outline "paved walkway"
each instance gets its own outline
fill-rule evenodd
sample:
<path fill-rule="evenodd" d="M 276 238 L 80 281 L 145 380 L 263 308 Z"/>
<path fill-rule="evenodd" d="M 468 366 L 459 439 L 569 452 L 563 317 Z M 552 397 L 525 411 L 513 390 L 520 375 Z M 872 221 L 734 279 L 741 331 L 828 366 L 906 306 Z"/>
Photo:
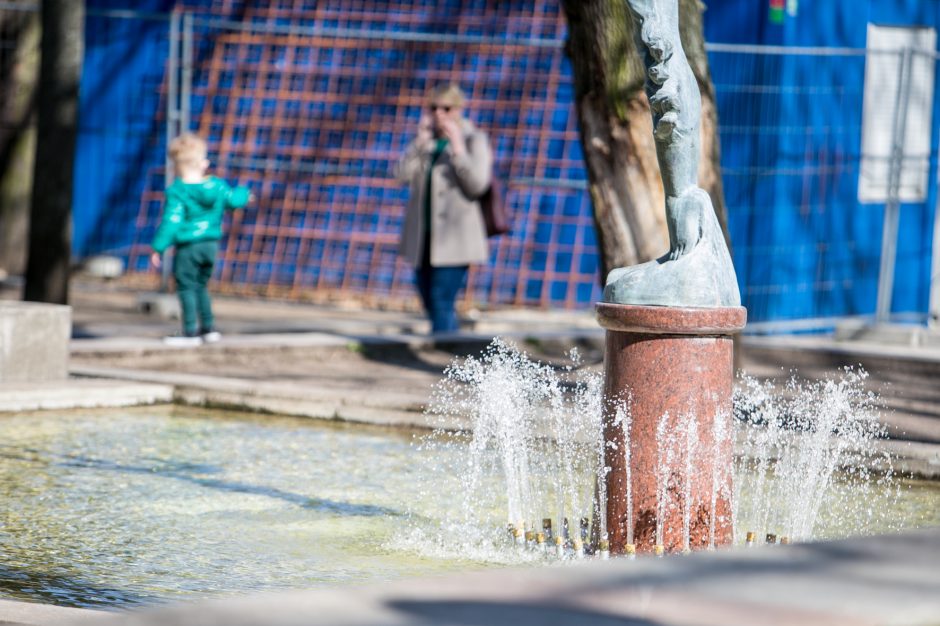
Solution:
<path fill-rule="evenodd" d="M 225 336 L 221 343 L 193 349 L 169 348 L 160 339 L 177 329 L 178 322 L 141 312 L 139 292 L 116 289 L 107 283 L 75 281 L 72 292 L 73 308 L 72 379 L 63 384 L 0 386 L 0 411 L 176 402 L 323 418 L 420 427 L 428 425 L 423 413 L 430 391 L 454 357 L 479 353 L 495 335 L 510 337 L 540 360 L 562 359 L 569 348 L 578 347 L 588 366 L 600 369 L 603 357 L 603 334 L 590 311 L 564 312 L 501 310 L 476 313 L 460 335 L 429 340 L 426 321 L 417 313 L 219 297 L 215 299 L 217 317 Z M 904 443 L 891 444 L 899 453 L 916 461 L 908 468 L 927 475 L 940 475 L 940 410 L 940 342 L 918 346 L 902 345 L 904 332 L 845 341 L 818 336 L 745 336 L 739 350 L 739 365 L 747 374 L 784 381 L 792 370 L 812 379 L 835 375 L 840 367 L 862 365 L 870 372 L 869 387 L 880 395 L 886 408 L 882 415 L 893 437 Z M 9 289 L 0 296 L 16 297 Z"/>

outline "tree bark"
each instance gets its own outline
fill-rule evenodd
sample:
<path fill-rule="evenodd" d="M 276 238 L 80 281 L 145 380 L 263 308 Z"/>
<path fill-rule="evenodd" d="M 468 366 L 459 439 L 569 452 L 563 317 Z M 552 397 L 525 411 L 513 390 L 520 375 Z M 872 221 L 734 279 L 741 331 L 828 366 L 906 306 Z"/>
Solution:
<path fill-rule="evenodd" d="M 36 301 L 65 304 L 68 300 L 68 286 L 71 251 L 71 213 L 74 161 L 78 119 L 79 89 L 84 43 L 84 0 L 43 0 L 41 6 L 41 50 L 37 120 L 37 141 L 30 215 L 29 244 L 24 299 Z"/>
<path fill-rule="evenodd" d="M 644 89 L 644 69 L 637 52 L 632 19 L 623 0 L 561 0 L 570 27 L 566 50 L 573 67 L 576 106 L 581 129 L 581 137 L 601 254 L 601 282 L 611 269 L 643 262 L 659 257 L 668 250 L 669 242 L 664 210 L 665 197 L 656 156 L 649 105 Z M 703 4 L 698 0 L 679 0 L 680 32 L 684 49 L 702 94 L 701 155 L 698 174 L 699 186 L 708 191 L 727 241 L 727 224 L 720 173 L 715 98 L 705 51 L 702 24 Z"/>
<path fill-rule="evenodd" d="M 0 59 L 0 81 L 6 86 L 0 93 L 0 188 L 0 277 L 5 273 L 23 274 L 26 262 L 26 245 L 32 184 L 32 165 L 34 160 L 36 88 L 39 63 L 39 15 L 33 11 L 12 12 L 4 18 L 5 35 L 13 41 L 13 54 Z"/>

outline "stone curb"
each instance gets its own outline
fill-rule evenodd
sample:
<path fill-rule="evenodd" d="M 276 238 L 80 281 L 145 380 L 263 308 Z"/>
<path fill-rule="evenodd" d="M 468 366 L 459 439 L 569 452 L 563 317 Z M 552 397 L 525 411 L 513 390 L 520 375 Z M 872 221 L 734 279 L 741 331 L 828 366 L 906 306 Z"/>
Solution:
<path fill-rule="evenodd" d="M 72 372 L 74 376 L 138 383 L 143 393 L 161 392 L 158 399 L 149 401 L 146 395 L 142 404 L 173 402 L 188 406 L 235 410 L 373 425 L 420 429 L 443 428 L 449 430 L 466 430 L 470 425 L 464 420 L 434 416 L 433 421 L 425 414 L 423 402 L 416 402 L 411 394 L 380 391 L 354 396 L 347 390 L 331 390 L 292 383 L 270 382 L 190 374 L 118 368 L 88 367 L 73 367 Z M 940 444 L 888 440 L 876 442 L 878 448 L 890 454 L 895 459 L 893 469 L 898 475 L 929 479 L 940 479 Z M 131 404 L 94 404 L 74 406 L 78 408 L 97 406 L 132 406 Z M 4 410 L 3 396 L 0 392 L 0 412 Z M 47 408 L 71 408 L 65 404 Z M 875 467 L 881 471 L 887 467 Z"/>
<path fill-rule="evenodd" d="M 306 385 L 278 382 L 260 382 L 252 380 L 155 371 L 94 367 L 73 367 L 72 372 L 76 376 L 151 383 L 173 390 L 167 401 L 190 406 L 236 410 L 375 425 L 423 429 L 442 427 L 453 430 L 465 428 L 467 423 L 456 419 L 445 421 L 436 418 L 433 427 L 424 412 L 424 404 L 415 401 L 411 394 L 381 391 L 353 396 L 346 390 L 330 390 Z"/>
<path fill-rule="evenodd" d="M 125 407 L 168 403 L 173 401 L 174 391 L 172 385 L 154 384 L 146 381 L 130 382 L 107 377 L 109 380 L 71 379 L 38 383 L 10 383 L 0 384 L 0 413 L 43 410 L 58 410 L 90 408 Z"/>
<path fill-rule="evenodd" d="M 143 356 L 193 350 L 229 353 L 259 351 L 352 347 L 360 346 L 370 348 L 400 350 L 455 349 L 481 351 L 487 347 L 496 336 L 519 342 L 533 341 L 539 343 L 587 342 L 602 350 L 604 338 L 602 328 L 594 332 L 575 333 L 567 332 L 522 332 L 518 331 L 492 334 L 466 333 L 433 337 L 399 334 L 361 335 L 357 334 L 303 333 L 251 335 L 226 335 L 221 342 L 196 348 L 165 345 L 160 339 L 138 338 L 73 339 L 70 344 L 70 353 L 76 356 L 87 357 Z"/>
<path fill-rule="evenodd" d="M 7 626 L 56 626 L 62 624 L 68 624 L 83 620 L 98 619 L 114 614 L 109 612 L 90 609 L 66 607 L 14 600 L 0 599 L 0 624 Z"/>
<path fill-rule="evenodd" d="M 850 342 L 830 341 L 822 342 L 818 340 L 794 336 L 766 336 L 746 335 L 743 340 L 745 348 L 800 351 L 833 354 L 847 357 L 883 359 L 937 364 L 940 368 L 940 349 L 933 347 L 917 347 L 866 342 Z"/>

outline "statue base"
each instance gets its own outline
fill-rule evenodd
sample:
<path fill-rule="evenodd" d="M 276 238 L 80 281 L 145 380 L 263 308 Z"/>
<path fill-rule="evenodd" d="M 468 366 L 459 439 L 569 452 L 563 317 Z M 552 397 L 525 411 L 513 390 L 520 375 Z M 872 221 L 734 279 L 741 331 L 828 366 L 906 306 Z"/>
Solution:
<path fill-rule="evenodd" d="M 734 266 L 718 221 L 707 193 L 700 189 L 696 189 L 688 194 L 701 203 L 700 236 L 696 244 L 685 254 L 671 261 L 668 253 L 661 258 L 641 264 L 614 269 L 608 274 L 603 297 L 604 302 L 615 303 L 678 307 L 740 307 L 740 297 Z"/>
<path fill-rule="evenodd" d="M 731 336 L 745 327 L 746 311 L 743 307 L 690 308 L 597 303 L 596 308 L 599 324 L 606 329 L 604 438 L 606 464 L 610 469 L 607 478 L 607 530 L 612 553 L 623 553 L 628 542 L 639 552 L 651 553 L 660 544 L 668 553 L 728 545 L 732 540 L 732 469 L 733 459 L 732 416 L 733 352 Z"/>

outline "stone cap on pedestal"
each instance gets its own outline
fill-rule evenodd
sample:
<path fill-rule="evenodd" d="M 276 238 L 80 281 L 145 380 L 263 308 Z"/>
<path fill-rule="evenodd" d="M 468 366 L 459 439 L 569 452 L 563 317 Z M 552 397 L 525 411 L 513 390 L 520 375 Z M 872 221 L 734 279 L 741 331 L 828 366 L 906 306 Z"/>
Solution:
<path fill-rule="evenodd" d="M 599 302 L 595 305 L 598 323 L 607 330 L 612 331 L 657 334 L 694 335 L 730 335 L 741 331 L 746 324 L 747 314 L 745 307 L 683 307 L 630 305 Z"/>
<path fill-rule="evenodd" d="M 0 301 L 0 383 L 36 382 L 64 380 L 68 377 L 69 342 L 71 334 L 71 307 L 34 302 Z"/>

